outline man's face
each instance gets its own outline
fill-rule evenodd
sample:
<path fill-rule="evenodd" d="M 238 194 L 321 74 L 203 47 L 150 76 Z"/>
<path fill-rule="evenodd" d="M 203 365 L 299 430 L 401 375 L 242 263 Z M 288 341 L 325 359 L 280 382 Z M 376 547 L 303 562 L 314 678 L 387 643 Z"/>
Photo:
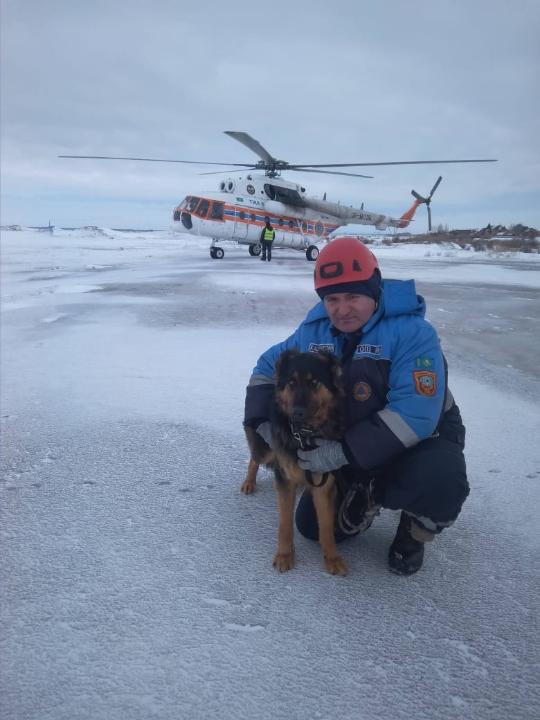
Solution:
<path fill-rule="evenodd" d="M 349 333 L 355 332 L 365 325 L 372 316 L 376 308 L 376 302 L 370 297 L 364 295 L 349 293 L 337 293 L 327 295 L 324 299 L 324 304 L 333 326 L 342 332 Z"/>

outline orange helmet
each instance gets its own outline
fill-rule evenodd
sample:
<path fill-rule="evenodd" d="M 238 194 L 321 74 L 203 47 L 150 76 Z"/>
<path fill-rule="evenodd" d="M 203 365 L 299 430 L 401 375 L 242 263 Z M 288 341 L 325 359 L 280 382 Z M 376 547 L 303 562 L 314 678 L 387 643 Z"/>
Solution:
<path fill-rule="evenodd" d="M 371 251 L 357 238 L 349 236 L 345 236 L 336 238 L 324 247 L 317 258 L 314 275 L 315 290 L 321 298 L 333 293 L 355 293 L 369 296 L 377 301 L 380 293 L 381 276 L 377 260 Z"/>

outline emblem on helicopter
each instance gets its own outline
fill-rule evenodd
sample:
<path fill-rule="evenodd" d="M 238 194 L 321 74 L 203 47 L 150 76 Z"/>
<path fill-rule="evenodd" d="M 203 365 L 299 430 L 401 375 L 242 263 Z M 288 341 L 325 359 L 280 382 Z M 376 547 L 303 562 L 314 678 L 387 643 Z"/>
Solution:
<path fill-rule="evenodd" d="M 431 232 L 431 199 L 443 177 L 438 177 L 429 195 L 425 198 L 412 189 L 414 203 L 399 217 L 365 211 L 363 206 L 355 208 L 326 200 L 326 193 L 322 199 L 307 195 L 304 186 L 280 178 L 282 170 L 369 178 L 373 176 L 341 170 L 345 168 L 403 165 L 497 162 L 492 159 L 434 160 L 316 164 L 294 164 L 276 158 L 247 132 L 225 131 L 227 135 L 244 145 L 260 158 L 256 163 L 232 163 L 129 157 L 63 155 L 60 158 L 143 161 L 222 166 L 230 166 L 224 171 L 212 171 L 202 174 L 216 174 L 222 172 L 250 172 L 246 177 L 230 178 L 220 181 L 218 190 L 196 195 L 187 195 L 173 212 L 173 227 L 180 232 L 211 238 L 210 255 L 214 260 L 224 258 L 224 249 L 217 244 L 222 240 L 231 240 L 248 247 L 250 255 L 257 256 L 261 254 L 260 235 L 268 217 L 275 231 L 274 246 L 304 251 L 308 260 L 315 261 L 319 253 L 317 244 L 327 240 L 337 228 L 350 224 L 372 225 L 379 229 L 408 227 L 419 205 L 426 204 L 428 216 L 428 227 Z M 256 195 L 260 200 L 241 197 L 244 192 L 251 196 Z M 265 172 L 255 175 L 252 170 Z"/>

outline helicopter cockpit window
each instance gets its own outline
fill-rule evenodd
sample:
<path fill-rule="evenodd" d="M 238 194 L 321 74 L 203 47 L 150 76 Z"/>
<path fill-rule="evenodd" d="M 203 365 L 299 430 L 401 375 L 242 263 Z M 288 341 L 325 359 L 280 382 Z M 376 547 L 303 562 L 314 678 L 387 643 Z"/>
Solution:
<path fill-rule="evenodd" d="M 197 207 L 196 214 L 203 218 L 206 217 L 209 207 L 209 201 L 205 199 L 201 199 Z"/>
<path fill-rule="evenodd" d="M 212 204 L 210 215 L 211 219 L 218 220 L 223 220 L 223 215 L 224 203 L 215 201 Z"/>
<path fill-rule="evenodd" d="M 197 206 L 199 202 L 200 198 L 196 197 L 188 197 L 187 200 L 187 206 L 186 208 L 188 212 L 194 212 L 194 211 Z"/>

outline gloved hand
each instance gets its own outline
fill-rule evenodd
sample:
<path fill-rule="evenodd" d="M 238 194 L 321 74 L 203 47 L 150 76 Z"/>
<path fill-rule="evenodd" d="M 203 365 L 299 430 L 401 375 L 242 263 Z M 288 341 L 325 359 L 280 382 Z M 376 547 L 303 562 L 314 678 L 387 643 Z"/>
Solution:
<path fill-rule="evenodd" d="M 314 449 L 308 450 L 297 450 L 298 464 L 302 469 L 320 473 L 328 472 L 339 468 L 349 463 L 343 451 L 343 447 L 341 443 L 337 441 L 318 438 L 313 441 L 318 446 Z"/>
<path fill-rule="evenodd" d="M 272 435 L 271 424 L 269 421 L 265 421 L 256 428 L 256 432 L 260 435 L 270 448 L 273 448 L 272 441 Z"/>

